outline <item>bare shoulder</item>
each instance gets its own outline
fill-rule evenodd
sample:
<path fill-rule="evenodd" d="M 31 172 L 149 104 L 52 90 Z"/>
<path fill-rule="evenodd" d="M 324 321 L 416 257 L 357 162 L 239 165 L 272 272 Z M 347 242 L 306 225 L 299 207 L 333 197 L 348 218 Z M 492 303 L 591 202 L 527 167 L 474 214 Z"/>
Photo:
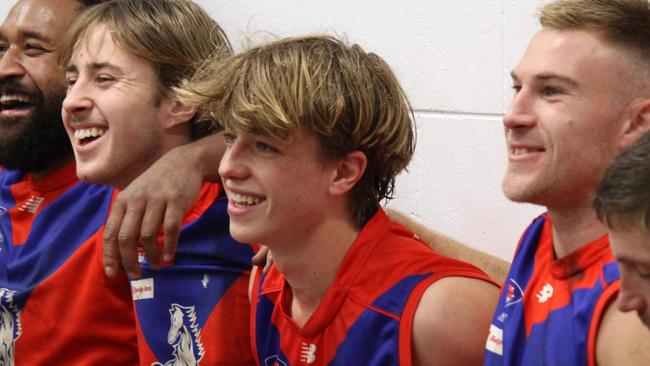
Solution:
<path fill-rule="evenodd" d="M 600 325 L 596 341 L 596 358 L 598 366 L 619 365 L 650 365 L 650 331 L 643 324 L 635 312 L 624 313 L 618 310 L 613 303 L 606 310 Z"/>
<path fill-rule="evenodd" d="M 498 298 L 498 287 L 481 280 L 461 277 L 447 277 L 439 280 L 431 285 L 424 293 L 415 313 L 413 328 L 413 353 L 414 365 L 481 365 L 490 323 Z"/>

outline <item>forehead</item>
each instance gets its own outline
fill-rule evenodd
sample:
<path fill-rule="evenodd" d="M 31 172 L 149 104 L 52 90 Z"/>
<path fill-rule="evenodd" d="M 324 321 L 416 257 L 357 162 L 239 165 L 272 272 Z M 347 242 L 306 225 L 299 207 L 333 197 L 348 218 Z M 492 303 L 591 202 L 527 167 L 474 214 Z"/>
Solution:
<path fill-rule="evenodd" d="M 595 82 L 600 83 L 619 79 L 623 76 L 629 75 L 628 70 L 632 63 L 629 55 L 620 49 L 606 43 L 592 33 L 578 30 L 557 30 L 543 27 L 531 40 L 522 58 L 513 73 L 522 78 L 531 77 L 544 73 L 558 74 L 569 77 L 578 82 Z"/>
<path fill-rule="evenodd" d="M 75 44 L 70 63 L 84 62 L 100 64 L 107 64 L 124 68 L 132 67 L 137 69 L 138 72 L 142 72 L 141 67 L 153 70 L 153 65 L 146 60 L 129 52 L 114 41 L 108 28 L 105 25 L 99 24 L 91 27 Z"/>
<path fill-rule="evenodd" d="M 609 229 L 609 236 L 612 250 L 617 259 L 623 259 L 627 261 L 646 265 L 650 266 L 650 233 L 642 228 L 630 227 L 631 228 Z"/>
<path fill-rule="evenodd" d="M 75 0 L 22 0 L 15 4 L 0 27 L 0 33 L 6 37 L 29 33 L 37 33 L 56 43 L 60 40 L 75 16 L 81 8 L 81 4 Z"/>

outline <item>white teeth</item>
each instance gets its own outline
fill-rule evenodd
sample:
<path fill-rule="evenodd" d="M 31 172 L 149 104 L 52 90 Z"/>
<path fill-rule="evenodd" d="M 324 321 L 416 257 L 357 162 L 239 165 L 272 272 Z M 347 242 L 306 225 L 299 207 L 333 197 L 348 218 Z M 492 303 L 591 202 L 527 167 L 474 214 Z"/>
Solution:
<path fill-rule="evenodd" d="M 30 102 L 30 98 L 26 95 L 12 94 L 10 95 L 1 95 L 0 98 L 0 103 L 5 104 L 10 103 L 21 102 L 26 103 Z"/>
<path fill-rule="evenodd" d="M 522 148 L 514 148 L 513 150 L 512 148 L 512 153 L 517 156 L 518 155 L 522 155 L 530 153 L 539 152 L 543 151 L 542 149 L 538 149 Z"/>
<path fill-rule="evenodd" d="M 265 199 L 264 197 L 256 197 L 247 195 L 243 195 L 234 193 L 230 195 L 229 194 L 230 199 L 234 202 L 241 205 L 246 205 L 250 206 L 258 204 L 266 200 Z"/>
<path fill-rule="evenodd" d="M 102 128 L 98 128 L 94 127 L 93 128 L 79 129 L 75 130 L 74 133 L 74 138 L 78 140 L 82 140 L 86 138 L 93 137 L 99 137 L 104 135 L 106 130 Z"/>

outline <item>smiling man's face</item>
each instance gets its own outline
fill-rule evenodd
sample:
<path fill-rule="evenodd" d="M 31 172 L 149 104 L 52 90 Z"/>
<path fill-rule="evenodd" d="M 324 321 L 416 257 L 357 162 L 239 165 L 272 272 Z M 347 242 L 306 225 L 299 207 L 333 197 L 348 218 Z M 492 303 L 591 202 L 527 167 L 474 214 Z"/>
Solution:
<path fill-rule="evenodd" d="M 0 27 L 0 147 L 0 165 L 6 168 L 17 169 L 27 172 L 40 172 L 52 167 L 54 163 L 70 156 L 71 149 L 61 122 L 60 113 L 61 103 L 65 94 L 65 86 L 63 74 L 57 63 L 60 40 L 74 17 L 81 8 L 81 4 L 74 0 L 49 1 L 45 0 L 21 0 L 13 7 L 4 22 Z"/>

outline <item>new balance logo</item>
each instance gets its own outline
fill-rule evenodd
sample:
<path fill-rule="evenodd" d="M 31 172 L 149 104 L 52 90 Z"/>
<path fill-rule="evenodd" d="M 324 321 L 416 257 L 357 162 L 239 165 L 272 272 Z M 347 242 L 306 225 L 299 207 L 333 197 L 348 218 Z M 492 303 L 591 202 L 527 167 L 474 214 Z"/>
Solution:
<path fill-rule="evenodd" d="M 547 282 L 536 296 L 538 299 L 538 303 L 543 303 L 547 301 L 553 296 L 553 291 L 554 291 L 553 287 L 549 284 Z"/>
<path fill-rule="evenodd" d="M 28 199 L 29 200 L 18 209 L 21 211 L 26 211 L 31 213 L 35 213 L 44 199 L 44 197 L 41 197 L 33 196 Z"/>
<path fill-rule="evenodd" d="M 300 361 L 305 363 L 310 364 L 314 363 L 316 359 L 315 353 L 316 353 L 317 348 L 315 344 L 312 344 L 302 343 L 301 350 L 301 354 Z"/>

